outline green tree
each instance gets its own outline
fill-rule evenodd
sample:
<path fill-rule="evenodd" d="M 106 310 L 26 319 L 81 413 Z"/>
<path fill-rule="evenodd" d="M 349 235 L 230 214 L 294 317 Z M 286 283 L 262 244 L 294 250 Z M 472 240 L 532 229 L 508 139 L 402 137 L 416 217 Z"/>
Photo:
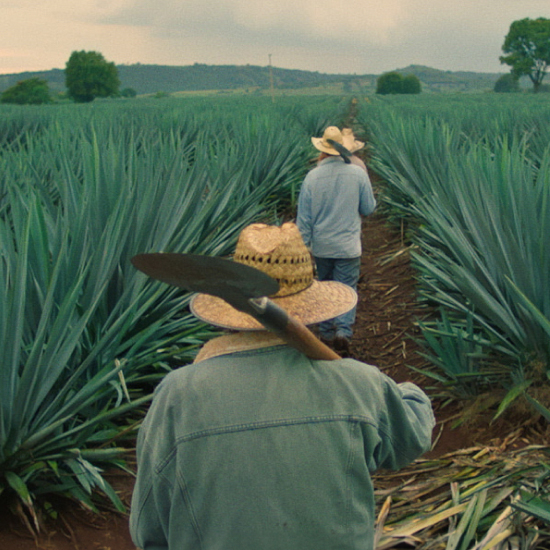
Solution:
<path fill-rule="evenodd" d="M 396 94 L 401 93 L 403 77 L 400 73 L 396 72 L 389 72 L 381 75 L 377 80 L 377 84 L 376 93 L 384 95 L 389 94 Z"/>
<path fill-rule="evenodd" d="M 25 104 L 42 104 L 51 103 L 52 99 L 47 81 L 36 77 L 17 82 L 15 85 L 7 89 L 0 95 L 0 103 Z"/>
<path fill-rule="evenodd" d="M 414 75 L 407 75 L 405 77 L 398 72 L 392 71 L 394 72 L 383 73 L 377 80 L 376 94 L 416 94 L 421 92 L 421 84 L 419 79 Z"/>
<path fill-rule="evenodd" d="M 528 76 L 532 82 L 534 92 L 538 92 L 550 63 L 550 19 L 540 18 L 533 20 L 526 18 L 512 23 L 501 50 L 508 55 L 500 56 L 501 63 L 511 66 L 511 73 L 517 77 Z"/>
<path fill-rule="evenodd" d="M 93 51 L 73 51 L 66 65 L 65 72 L 66 86 L 68 90 L 68 95 L 77 102 L 91 102 L 97 97 L 108 97 L 119 95 L 120 81 L 117 68 L 113 62 L 107 62 L 101 53 Z"/>
<path fill-rule="evenodd" d="M 499 77 L 495 83 L 494 88 L 494 92 L 501 93 L 512 93 L 520 91 L 520 86 L 518 77 L 511 74 L 506 74 Z"/>
<path fill-rule="evenodd" d="M 121 96 L 125 98 L 134 98 L 138 95 L 137 94 L 136 90 L 130 87 L 126 88 L 124 88 L 120 93 Z"/>
<path fill-rule="evenodd" d="M 419 79 L 415 75 L 411 74 L 410 75 L 404 76 L 401 84 L 401 93 L 406 94 L 417 94 L 421 93 L 421 83 Z"/>

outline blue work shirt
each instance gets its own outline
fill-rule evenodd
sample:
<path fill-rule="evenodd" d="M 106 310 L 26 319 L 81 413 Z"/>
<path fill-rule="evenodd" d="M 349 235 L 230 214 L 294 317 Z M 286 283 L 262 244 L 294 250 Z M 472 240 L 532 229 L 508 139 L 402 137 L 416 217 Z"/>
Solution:
<path fill-rule="evenodd" d="M 376 202 L 368 175 L 363 169 L 354 164 L 346 164 L 341 157 L 334 156 L 323 160 L 307 174 L 301 188 L 298 203 L 296 223 L 305 242 L 315 257 L 326 258 L 353 258 L 361 256 L 361 217 L 371 214 L 376 209 Z"/>
<path fill-rule="evenodd" d="M 373 550 L 375 503 L 371 473 L 378 468 L 399 469 L 429 449 L 434 419 L 429 398 L 411 382 L 398 385 L 376 368 L 352 359 L 329 361 L 311 360 L 285 344 L 223 354 L 171 372 L 161 383 L 139 434 L 137 450 L 138 474 L 132 501 L 130 527 L 134 543 L 145 550 Z"/>

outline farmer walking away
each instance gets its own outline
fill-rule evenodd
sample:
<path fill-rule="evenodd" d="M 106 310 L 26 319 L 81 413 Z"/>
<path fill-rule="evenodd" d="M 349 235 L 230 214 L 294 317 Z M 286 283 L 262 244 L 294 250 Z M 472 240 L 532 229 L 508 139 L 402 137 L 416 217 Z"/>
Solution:
<path fill-rule="evenodd" d="M 311 137 L 312 144 L 320 151 L 317 166 L 308 173 L 302 185 L 298 201 L 297 224 L 304 240 L 314 256 L 318 279 L 323 280 L 332 280 L 344 283 L 356 290 L 360 274 L 362 248 L 361 243 L 361 217 L 371 214 L 376 209 L 376 202 L 366 169 L 350 159 L 354 156 L 344 145 L 344 137 L 337 127 L 329 126 L 321 138 Z M 320 336 L 325 342 L 330 343 L 339 351 L 348 353 L 355 320 L 356 309 L 352 308 L 349 312 L 319 325 Z M 364 145 L 348 134 L 346 142 L 354 147 Z"/>
<path fill-rule="evenodd" d="M 429 398 L 413 383 L 397 384 L 373 366 L 348 358 L 314 361 L 265 330 L 255 318 L 235 309 L 216 295 L 196 294 L 191 303 L 191 311 L 201 320 L 233 331 L 211 340 L 201 348 L 194 364 L 173 371 L 161 382 L 140 430 L 137 445 L 138 474 L 132 500 L 130 527 L 135 545 L 145 550 L 330 550 L 373 550 L 375 507 L 372 473 L 379 468 L 399 469 L 429 449 L 434 420 Z M 279 227 L 255 223 L 241 231 L 233 261 L 252 266 L 278 280 L 279 290 L 270 299 L 307 326 L 339 315 L 356 305 L 356 292 L 340 282 L 314 280 L 311 256 L 295 224 L 287 223 Z"/>

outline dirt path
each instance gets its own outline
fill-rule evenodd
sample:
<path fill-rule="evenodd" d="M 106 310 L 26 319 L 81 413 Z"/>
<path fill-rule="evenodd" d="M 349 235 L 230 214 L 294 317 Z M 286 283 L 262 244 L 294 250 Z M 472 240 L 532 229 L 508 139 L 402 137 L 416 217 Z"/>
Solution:
<path fill-rule="evenodd" d="M 414 273 L 410 265 L 408 249 L 399 232 L 387 227 L 382 214 L 375 214 L 364 220 L 364 255 L 362 263 L 362 274 L 358 288 L 360 298 L 351 352 L 354 358 L 376 365 L 384 372 L 399 382 L 411 379 L 425 388 L 430 381 L 411 370 L 407 365 L 413 365 L 419 369 L 426 368 L 429 364 L 417 354 L 419 348 L 412 338 L 419 333 L 414 323 L 420 312 L 415 301 Z M 63 506 L 60 520 L 50 526 L 37 547 L 16 518 L 0 510 L 3 518 L 10 518 L 0 525 L 0 550 L 30 550 L 34 548 L 53 550 L 133 550 L 127 527 L 127 519 L 112 513 L 105 513 L 99 516 L 68 506 Z M 460 447 L 461 443 L 454 433 L 448 436 L 446 431 L 439 439 L 437 454 Z M 125 501 L 129 505 L 133 479 L 121 475 L 116 481 Z M 439 429 L 446 426 L 447 415 L 442 415 Z"/>
<path fill-rule="evenodd" d="M 426 457 L 435 457 L 453 451 L 477 445 L 501 444 L 505 441 L 512 448 L 533 443 L 550 443 L 550 427 L 544 419 L 537 419 L 532 410 L 522 409 L 520 405 L 498 420 L 493 420 L 498 404 L 498 391 L 470 402 L 449 401 L 440 385 L 430 378 L 412 369 L 411 366 L 425 372 L 434 367 L 420 355 L 421 347 L 415 340 L 421 335 L 415 321 L 425 318 L 429 312 L 424 308 L 420 308 L 416 300 L 416 274 L 410 263 L 410 244 L 404 241 L 400 230 L 388 227 L 382 214 L 376 213 L 363 221 L 363 239 L 364 249 L 361 277 L 358 290 L 359 300 L 355 333 L 352 340 L 351 355 L 356 359 L 378 366 L 380 370 L 398 382 L 409 380 L 414 382 L 425 390 L 432 399 L 437 422 L 434 434 L 434 448 Z M 489 401 L 492 405 L 484 410 L 482 405 Z"/>
<path fill-rule="evenodd" d="M 413 369 L 424 371 L 432 368 L 429 362 L 420 355 L 421 347 L 415 340 L 421 336 L 416 320 L 425 318 L 429 313 L 416 302 L 416 284 L 415 273 L 410 261 L 410 244 L 404 241 L 402 233 L 399 229 L 389 227 L 383 215 L 377 212 L 363 221 L 363 247 L 362 272 L 358 288 L 359 300 L 355 330 L 352 341 L 351 354 L 356 359 L 374 365 L 397 382 L 412 381 L 432 395 L 441 392 L 433 380 Z M 437 456 L 472 444 L 471 426 L 467 429 L 451 429 L 452 422 L 460 413 L 460 405 L 443 407 L 444 401 L 435 399 L 433 404 L 438 424 L 434 433 L 436 444 L 430 456 Z M 487 438 L 482 434 L 481 439 Z"/>
<path fill-rule="evenodd" d="M 410 366 L 423 370 L 430 368 L 429 363 L 418 354 L 420 347 L 413 339 L 420 335 L 415 321 L 427 313 L 419 308 L 415 298 L 415 273 L 410 264 L 410 250 L 399 229 L 387 227 L 385 217 L 378 212 L 364 220 L 362 273 L 358 289 L 360 297 L 351 353 L 354 358 L 377 366 L 385 373 L 398 382 L 411 380 L 419 385 L 433 397 L 441 392 L 428 377 L 412 370 Z M 105 512 L 98 516 L 69 505 L 60 507 L 60 519 L 50 524 L 40 540 L 34 541 L 25 528 L 6 508 L 0 510 L 0 550 L 134 550 L 128 531 L 127 518 L 111 512 Z M 444 407 L 444 402 L 436 397 L 433 401 L 438 423 L 434 432 L 434 449 L 425 456 L 433 457 L 475 445 L 486 445 L 496 441 L 506 446 L 523 445 L 532 442 L 550 441 L 550 433 L 539 433 L 537 426 L 522 426 L 521 419 L 505 419 L 496 423 L 490 423 L 492 413 L 480 414 L 466 425 L 453 429 L 451 424 L 463 414 L 464 405 L 458 402 Z M 110 479 L 121 493 L 122 500 L 129 505 L 133 481 L 130 476 L 117 476 Z"/>
<path fill-rule="evenodd" d="M 375 365 L 398 382 L 412 380 L 424 387 L 430 384 L 429 380 L 412 371 L 407 365 L 413 365 L 420 369 L 429 367 L 427 362 L 418 355 L 419 346 L 412 339 L 419 334 L 414 322 L 420 313 L 415 301 L 414 273 L 410 265 L 409 251 L 399 232 L 388 227 L 383 216 L 377 213 L 364 220 L 362 273 L 359 285 L 359 299 L 355 332 L 352 342 L 351 355 L 355 358 Z M 4 518 L 11 517 L 0 526 L 0 550 L 30 550 L 34 548 L 53 550 L 133 550 L 127 527 L 127 519 L 111 512 L 97 516 L 75 508 L 63 506 L 60 520 L 53 524 L 37 546 L 14 517 L 0 512 Z M 447 432 L 439 438 L 437 454 L 460 447 L 461 443 L 454 433 L 448 437 Z M 132 479 L 121 476 L 116 480 L 126 503 L 130 502 Z M 442 415 L 439 429 L 445 426 L 447 415 Z"/>

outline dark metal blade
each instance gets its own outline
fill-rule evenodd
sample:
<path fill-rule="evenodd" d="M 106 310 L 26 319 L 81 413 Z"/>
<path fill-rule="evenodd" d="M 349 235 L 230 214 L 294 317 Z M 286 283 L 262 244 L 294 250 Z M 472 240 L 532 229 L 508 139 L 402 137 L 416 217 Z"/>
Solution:
<path fill-rule="evenodd" d="M 327 139 L 327 143 L 328 142 L 338 151 L 340 155 L 344 160 L 346 164 L 350 164 L 351 162 L 350 158 L 352 154 L 348 149 L 341 144 L 331 139 Z"/>
<path fill-rule="evenodd" d="M 136 268 L 155 279 L 186 290 L 208 294 L 221 298 L 240 311 L 250 313 L 249 299 L 273 295 L 278 291 L 279 285 L 277 281 L 268 275 L 252 267 L 222 258 L 188 254 L 164 253 L 151 253 L 134 256 L 131 261 Z"/>

